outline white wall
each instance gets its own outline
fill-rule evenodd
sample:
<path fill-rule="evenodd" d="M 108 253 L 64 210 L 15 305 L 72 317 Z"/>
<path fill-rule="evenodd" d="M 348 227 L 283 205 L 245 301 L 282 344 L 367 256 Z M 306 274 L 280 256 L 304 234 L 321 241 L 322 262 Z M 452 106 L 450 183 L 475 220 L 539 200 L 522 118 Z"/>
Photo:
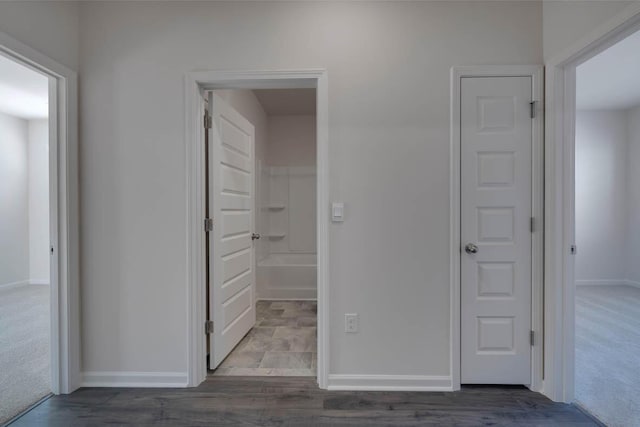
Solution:
<path fill-rule="evenodd" d="M 81 97 L 82 113 L 80 162 L 83 334 L 83 369 L 89 371 L 120 371 L 183 372 L 187 369 L 186 281 L 187 273 L 184 124 L 184 72 L 200 69 L 256 69 L 327 68 L 329 88 L 330 199 L 345 201 L 348 221 L 330 227 L 331 374 L 449 375 L 449 70 L 452 65 L 542 63 L 542 5 L 538 2 L 469 2 L 85 2 L 81 4 Z M 360 333 L 343 333 L 344 312 L 360 313 Z"/>
<path fill-rule="evenodd" d="M 28 148 L 29 180 L 28 189 L 29 211 L 28 215 L 29 221 L 29 278 L 32 283 L 49 284 L 50 280 L 50 259 L 49 250 L 50 244 L 49 211 L 49 148 L 48 119 L 32 120 L 28 122 Z"/>
<path fill-rule="evenodd" d="M 41 52 L 62 64 L 74 70 L 78 70 L 79 64 L 79 4 L 75 1 L 24 1 L 18 0 L 10 1 L 0 1 L 0 31 L 5 33 L 34 49 Z"/>
<path fill-rule="evenodd" d="M 0 113 L 0 286 L 19 283 L 27 283 L 29 279 L 29 239 L 28 202 L 28 124 L 26 120 Z"/>
<path fill-rule="evenodd" d="M 569 48 L 596 28 L 619 13 L 634 1 L 600 0 L 587 0 L 583 1 L 577 0 L 544 0 L 542 4 L 543 10 L 543 26 L 544 54 L 545 62 Z"/>
<path fill-rule="evenodd" d="M 640 287 L 640 196 L 640 172 L 637 166 L 640 162 L 640 107 L 628 110 L 606 111 L 578 111 L 576 120 L 576 238 L 578 253 L 576 260 L 576 284 L 581 285 L 606 284 L 629 284 Z"/>
<path fill-rule="evenodd" d="M 626 111 L 578 111 L 576 117 L 576 242 L 578 249 L 576 260 L 576 280 L 578 284 L 619 284 L 626 278 L 627 262 L 627 235 L 632 231 L 627 229 L 627 159 L 628 155 L 627 116 Z"/>
<path fill-rule="evenodd" d="M 316 166 L 316 115 L 271 115 L 269 118 L 267 163 L 271 166 Z"/>
<path fill-rule="evenodd" d="M 640 124 L 640 106 L 627 111 L 627 132 L 629 143 L 629 150 L 627 158 L 628 184 L 628 238 L 627 242 L 628 246 L 627 253 L 627 280 L 632 284 L 636 286 L 640 286 L 640 166 Z"/>

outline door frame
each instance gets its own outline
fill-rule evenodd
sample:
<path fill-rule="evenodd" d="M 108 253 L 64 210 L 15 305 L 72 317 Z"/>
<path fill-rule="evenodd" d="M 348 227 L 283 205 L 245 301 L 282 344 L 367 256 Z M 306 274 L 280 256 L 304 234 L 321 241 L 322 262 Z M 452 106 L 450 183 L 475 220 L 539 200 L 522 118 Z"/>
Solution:
<path fill-rule="evenodd" d="M 451 68 L 450 119 L 450 275 L 450 368 L 453 390 L 459 390 L 461 386 L 461 279 L 460 275 L 461 261 L 460 225 L 461 217 L 461 179 L 460 175 L 461 147 L 460 117 L 461 101 L 461 79 L 465 77 L 532 77 L 532 95 L 535 102 L 536 114 L 532 121 L 532 216 L 534 220 L 534 227 L 532 235 L 532 292 L 531 323 L 535 336 L 531 356 L 531 383 L 527 386 L 534 391 L 542 390 L 543 370 L 543 328 L 543 251 L 544 234 L 543 219 L 544 215 L 543 204 L 544 200 L 543 183 L 544 160 L 543 133 L 544 120 L 542 107 L 544 94 L 542 85 L 543 67 L 538 65 L 506 66 L 494 65 L 482 66 L 455 66 Z"/>
<path fill-rule="evenodd" d="M 205 210 L 204 177 L 204 130 L 203 121 L 205 104 L 203 94 L 205 90 L 226 89 L 269 89 L 316 88 L 317 94 L 317 273 L 318 325 L 318 365 L 317 380 L 320 388 L 327 388 L 329 365 L 329 174 L 328 90 L 327 72 L 323 69 L 300 69 L 267 71 L 253 70 L 188 72 L 185 77 L 185 145 L 187 180 L 186 196 L 187 214 L 187 305 L 188 386 L 195 387 L 207 378 L 206 357 L 207 351 L 204 330 L 206 315 L 205 251 L 204 214 Z"/>
<path fill-rule="evenodd" d="M 545 154 L 545 219 L 547 240 L 545 246 L 545 377 L 543 393 L 552 400 L 570 403 L 574 401 L 575 361 L 575 258 L 571 253 L 571 246 L 575 244 L 575 165 L 576 67 L 633 33 L 640 30 L 640 4 L 636 3 L 629 6 L 548 61 L 546 65 L 546 109 L 545 138 L 548 149 Z"/>
<path fill-rule="evenodd" d="M 0 31 L 0 55 L 8 58 L 46 76 L 49 80 L 49 193 L 50 249 L 51 253 L 50 268 L 50 349 L 51 389 L 54 394 L 68 394 L 79 388 L 81 381 L 80 365 L 81 359 L 80 324 L 79 271 L 78 157 L 77 142 L 78 117 L 77 112 L 77 73 L 4 33 Z"/>

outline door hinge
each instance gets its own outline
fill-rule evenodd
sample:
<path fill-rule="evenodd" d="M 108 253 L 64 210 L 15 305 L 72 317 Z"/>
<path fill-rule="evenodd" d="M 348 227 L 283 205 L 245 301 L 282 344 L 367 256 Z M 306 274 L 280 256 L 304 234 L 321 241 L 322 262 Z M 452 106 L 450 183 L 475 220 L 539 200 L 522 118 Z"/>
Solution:
<path fill-rule="evenodd" d="M 205 323 L 205 334 L 213 334 L 214 330 L 214 322 L 211 320 L 207 320 Z"/>
<path fill-rule="evenodd" d="M 535 345 L 535 333 L 532 329 L 530 332 L 530 345 L 533 346 Z"/>
<path fill-rule="evenodd" d="M 576 255 L 577 253 L 577 246 L 575 245 L 571 245 L 570 247 L 570 251 L 571 255 Z"/>
<path fill-rule="evenodd" d="M 204 230 L 205 232 L 209 232 L 213 231 L 214 225 L 213 219 L 211 218 L 205 218 L 204 223 Z"/>
<path fill-rule="evenodd" d="M 535 229 L 535 219 L 536 218 L 532 217 L 530 219 L 530 232 L 533 233 L 534 233 Z"/>
<path fill-rule="evenodd" d="M 212 128 L 212 117 L 206 112 L 205 111 L 204 120 L 204 127 L 205 129 L 209 129 Z"/>
<path fill-rule="evenodd" d="M 530 102 L 530 116 L 531 118 L 535 118 L 536 116 L 536 109 L 537 101 L 534 101 Z"/>

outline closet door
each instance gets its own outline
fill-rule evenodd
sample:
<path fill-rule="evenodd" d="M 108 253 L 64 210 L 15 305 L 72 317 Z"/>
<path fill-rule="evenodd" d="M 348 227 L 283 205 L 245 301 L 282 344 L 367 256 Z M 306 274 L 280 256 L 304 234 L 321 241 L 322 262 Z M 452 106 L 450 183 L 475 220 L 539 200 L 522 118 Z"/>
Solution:
<path fill-rule="evenodd" d="M 532 95 L 531 77 L 476 77 L 462 78 L 461 87 L 461 353 L 461 382 L 489 384 L 530 384 L 531 360 L 530 332 L 531 328 L 531 234 L 530 219 L 532 215 L 532 121 L 530 110 Z"/>

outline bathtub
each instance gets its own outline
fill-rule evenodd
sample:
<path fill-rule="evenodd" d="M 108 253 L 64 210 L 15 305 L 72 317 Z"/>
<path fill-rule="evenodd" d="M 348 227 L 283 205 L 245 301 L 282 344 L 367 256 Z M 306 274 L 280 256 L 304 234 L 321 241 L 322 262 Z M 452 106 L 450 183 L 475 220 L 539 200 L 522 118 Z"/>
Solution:
<path fill-rule="evenodd" d="M 271 254 L 265 258 L 259 261 L 256 272 L 256 290 L 258 299 L 317 299 L 317 256 L 313 254 Z"/>

